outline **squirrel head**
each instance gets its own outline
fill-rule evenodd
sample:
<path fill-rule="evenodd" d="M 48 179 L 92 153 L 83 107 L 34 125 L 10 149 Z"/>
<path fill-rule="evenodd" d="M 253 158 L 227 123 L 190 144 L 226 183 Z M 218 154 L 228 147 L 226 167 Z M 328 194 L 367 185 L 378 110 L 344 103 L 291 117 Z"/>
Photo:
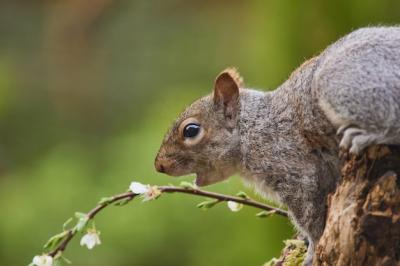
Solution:
<path fill-rule="evenodd" d="M 236 69 L 232 68 L 228 68 L 218 75 L 215 81 L 214 88 L 212 93 L 196 101 L 187 108 L 178 118 L 165 136 L 155 160 L 155 167 L 157 171 L 173 176 L 180 176 L 190 174 L 196 174 L 196 185 L 203 186 L 215 183 L 223 180 L 235 173 L 238 162 L 240 158 L 240 141 L 238 129 L 238 118 L 240 110 L 239 92 L 239 88 L 243 86 L 242 79 Z"/>

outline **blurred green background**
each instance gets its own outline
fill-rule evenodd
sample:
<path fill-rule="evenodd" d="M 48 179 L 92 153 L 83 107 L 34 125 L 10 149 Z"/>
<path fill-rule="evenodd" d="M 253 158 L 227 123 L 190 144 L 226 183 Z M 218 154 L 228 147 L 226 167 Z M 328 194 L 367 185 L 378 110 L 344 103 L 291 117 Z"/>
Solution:
<path fill-rule="evenodd" d="M 154 184 L 179 184 L 178 180 L 154 172 L 153 161 L 164 133 L 181 110 L 197 98 L 210 92 L 215 76 L 227 66 L 238 66 L 249 87 L 276 89 L 303 60 L 311 57 L 345 33 L 362 26 L 382 24 L 397 24 L 400 20 L 400 1 L 345 0 L 335 1 L 190 1 L 174 0 L 152 1 L 147 0 L 45 1 L 0 1 L 0 265 L 27 265 L 35 254 L 41 253 L 42 244 L 52 235 L 60 231 L 62 223 L 76 211 L 88 211 L 100 197 L 124 191 L 132 180 Z M 254 217 L 256 210 L 247 207 L 238 213 L 232 213 L 222 204 L 207 212 L 194 208 L 201 199 L 183 195 L 165 195 L 160 200 L 142 204 L 137 201 L 124 207 L 112 207 L 100 214 L 96 220 L 103 244 L 90 251 L 79 246 L 78 238 L 71 243 L 65 254 L 76 265 L 259 265 L 280 253 L 283 240 L 292 236 L 294 232 L 289 222 L 279 217 L 260 219 Z M 233 194 L 240 190 L 248 191 L 237 176 L 228 181 L 208 188 L 215 191 Z"/>

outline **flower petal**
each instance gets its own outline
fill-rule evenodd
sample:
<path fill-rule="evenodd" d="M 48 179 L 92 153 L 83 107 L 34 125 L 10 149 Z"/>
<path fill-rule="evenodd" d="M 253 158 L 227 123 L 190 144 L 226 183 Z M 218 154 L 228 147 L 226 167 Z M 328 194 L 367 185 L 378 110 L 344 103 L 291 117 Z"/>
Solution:
<path fill-rule="evenodd" d="M 44 266 L 52 266 L 53 264 L 53 258 L 50 256 L 46 256 L 46 260 Z"/>
<path fill-rule="evenodd" d="M 98 233 L 95 231 L 90 231 L 82 237 L 80 243 L 80 245 L 84 246 L 85 244 L 88 249 L 93 249 L 94 247 L 95 246 L 101 244 L 101 242 Z"/>
<path fill-rule="evenodd" d="M 34 257 L 32 263 L 37 266 L 52 266 L 53 262 L 53 258 L 52 257 L 45 254 L 43 255 L 38 255 Z"/>
<path fill-rule="evenodd" d="M 93 248 L 96 244 L 96 242 L 94 238 L 92 237 L 90 237 L 86 244 L 88 248 L 89 249 L 93 249 Z"/>
<path fill-rule="evenodd" d="M 38 255 L 34 257 L 32 263 L 35 265 L 39 266 L 43 263 L 42 262 L 41 256 Z"/>
<path fill-rule="evenodd" d="M 143 194 L 148 192 L 149 190 L 149 186 L 147 185 L 142 184 L 138 182 L 132 182 L 130 185 L 129 189 L 134 193 L 137 194 Z"/>
<path fill-rule="evenodd" d="M 90 235 L 86 234 L 81 238 L 80 243 L 80 245 L 83 246 L 87 244 L 89 236 Z"/>
<path fill-rule="evenodd" d="M 153 186 L 149 187 L 147 192 L 143 194 L 143 201 L 148 201 L 156 199 L 162 194 L 161 190 L 156 186 Z"/>
<path fill-rule="evenodd" d="M 96 245 L 100 245 L 101 243 L 100 239 L 98 234 L 95 234 L 94 240 L 95 238 L 95 243 Z"/>
<path fill-rule="evenodd" d="M 228 207 L 231 211 L 236 212 L 240 211 L 243 206 L 243 204 L 232 201 L 228 201 L 227 203 Z"/>

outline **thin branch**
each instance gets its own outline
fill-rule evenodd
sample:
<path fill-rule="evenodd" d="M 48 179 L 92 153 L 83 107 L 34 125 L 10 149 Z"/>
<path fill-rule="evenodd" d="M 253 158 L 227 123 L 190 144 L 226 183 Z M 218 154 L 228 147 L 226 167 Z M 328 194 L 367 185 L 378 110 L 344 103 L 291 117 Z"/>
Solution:
<path fill-rule="evenodd" d="M 262 203 L 255 201 L 251 199 L 233 196 L 226 195 L 213 192 L 206 191 L 198 189 L 188 189 L 179 187 L 169 186 L 160 186 L 159 188 L 162 192 L 171 193 L 177 192 L 186 194 L 190 194 L 200 196 L 204 196 L 210 198 L 218 199 L 220 201 L 232 201 L 244 204 L 245 205 L 265 210 L 266 211 L 273 211 L 277 214 L 288 218 L 288 213 L 281 209 Z"/>
<path fill-rule="evenodd" d="M 99 204 L 94 208 L 87 213 L 88 219 L 91 220 L 96 216 L 96 214 L 109 205 L 124 199 L 132 199 L 138 195 L 131 192 L 127 192 L 125 193 L 119 194 L 112 196 L 112 199 L 106 203 L 100 204 Z M 54 257 L 60 252 L 64 251 L 66 248 L 68 244 L 72 239 L 78 232 L 77 230 L 76 230 L 71 229 L 67 230 L 66 238 L 52 251 L 48 253 L 49 256 Z"/>
<path fill-rule="evenodd" d="M 156 186 L 162 193 L 180 193 L 206 197 L 216 199 L 219 201 L 233 201 L 238 203 L 267 211 L 272 212 L 279 215 L 284 217 L 288 217 L 288 213 L 281 209 L 262 203 L 252 200 L 252 199 L 226 195 L 213 192 L 206 191 L 195 188 L 187 188 L 171 186 Z M 92 220 L 99 212 L 109 205 L 116 203 L 123 200 L 127 200 L 129 201 L 139 195 L 132 192 L 125 192 L 127 193 L 118 194 L 111 197 L 107 202 L 99 204 L 94 208 L 87 213 L 88 220 Z M 67 230 L 65 238 L 55 249 L 48 253 L 49 256 L 54 257 L 59 253 L 64 251 L 69 243 L 79 231 L 72 229 Z"/>

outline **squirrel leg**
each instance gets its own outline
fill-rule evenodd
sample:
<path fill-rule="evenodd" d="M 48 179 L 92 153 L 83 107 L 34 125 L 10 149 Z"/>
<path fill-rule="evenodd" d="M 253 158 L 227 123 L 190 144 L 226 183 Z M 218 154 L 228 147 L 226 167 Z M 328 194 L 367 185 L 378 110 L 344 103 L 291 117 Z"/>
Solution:
<path fill-rule="evenodd" d="M 344 124 L 340 126 L 337 130 L 336 134 L 339 135 L 343 134 L 345 130 L 351 126 L 350 124 Z"/>
<path fill-rule="evenodd" d="M 358 155 L 367 147 L 372 144 L 376 143 L 379 138 L 379 135 L 375 134 L 364 134 L 366 135 L 360 134 L 362 135 L 358 135 L 353 138 L 352 143 L 350 150 L 350 153 L 356 154 Z"/>
<path fill-rule="evenodd" d="M 314 245 L 312 241 L 310 240 L 309 239 L 309 243 L 306 255 L 302 265 L 305 266 L 311 266 L 313 261 L 314 251 Z"/>
<path fill-rule="evenodd" d="M 380 133 L 376 133 L 370 132 L 366 130 L 353 127 L 350 127 L 343 130 L 343 135 L 342 139 L 340 143 L 340 147 L 345 149 L 349 149 L 350 153 L 358 155 L 367 147 L 373 144 L 377 144 L 386 143 L 391 139 L 386 136 L 384 132 Z"/>
<path fill-rule="evenodd" d="M 352 148 L 353 140 L 355 137 L 361 135 L 366 134 L 366 132 L 365 130 L 353 127 L 349 127 L 344 129 L 343 130 L 341 126 L 338 131 L 338 133 L 343 132 L 343 136 L 340 143 L 340 148 L 342 148 L 347 149 Z"/>

